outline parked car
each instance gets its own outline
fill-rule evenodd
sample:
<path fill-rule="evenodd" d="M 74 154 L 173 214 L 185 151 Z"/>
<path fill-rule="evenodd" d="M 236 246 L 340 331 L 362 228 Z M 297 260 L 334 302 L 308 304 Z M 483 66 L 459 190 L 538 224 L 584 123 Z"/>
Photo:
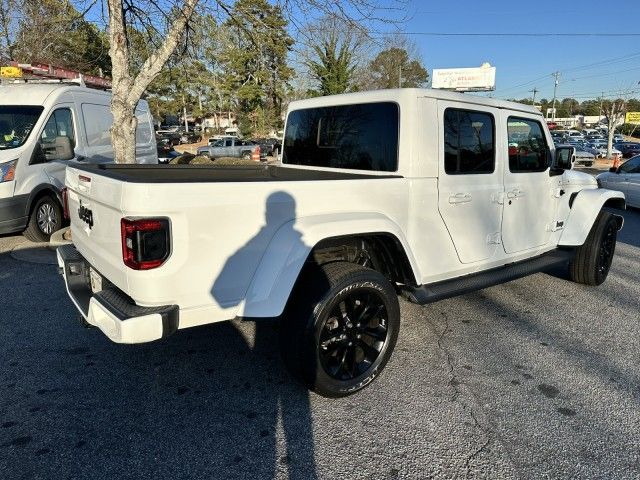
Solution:
<path fill-rule="evenodd" d="M 276 138 L 260 138 L 252 140 L 256 143 L 259 144 L 262 152 L 267 156 L 277 157 L 279 153 L 282 149 L 281 141 Z"/>
<path fill-rule="evenodd" d="M 628 142 L 624 142 L 622 143 L 616 143 L 615 148 L 619 150 L 622 154 L 622 158 L 630 158 L 636 155 L 640 154 L 640 143 Z"/>
<path fill-rule="evenodd" d="M 64 186 L 65 168 L 70 162 L 103 163 L 113 162 L 113 149 L 111 145 L 110 127 L 113 121 L 110 107 L 111 93 L 75 85 L 56 83 L 30 82 L 0 86 L 0 165 L 3 175 L 0 179 L 0 234 L 21 232 L 32 241 L 48 241 L 52 233 L 62 228 L 64 221 L 62 211 L 62 190 Z M 136 132 L 136 162 L 158 164 L 157 151 L 153 134 L 153 124 L 147 103 L 141 100 L 136 110 L 138 124 Z"/>
<path fill-rule="evenodd" d="M 594 166 L 595 158 L 595 154 L 588 151 L 585 146 L 575 144 L 565 143 L 567 144 L 556 145 L 556 147 L 572 147 L 575 149 L 574 162 L 577 165 L 582 165 L 588 167 Z"/>
<path fill-rule="evenodd" d="M 596 177 L 598 184 L 604 188 L 620 191 L 625 194 L 627 205 L 633 207 L 640 208 L 640 154 L 628 160 L 617 168 L 612 168 L 607 172 L 601 174 Z"/>
<path fill-rule="evenodd" d="M 182 154 L 175 150 L 172 144 L 168 138 L 158 137 L 157 140 L 158 162 L 164 164 L 168 163 L 174 158 Z"/>
<path fill-rule="evenodd" d="M 567 139 L 578 140 L 583 140 L 585 139 L 583 134 L 579 131 L 575 130 L 568 130 L 566 136 Z"/>
<path fill-rule="evenodd" d="M 597 146 L 598 156 L 601 158 L 605 158 L 607 157 L 607 153 L 608 147 L 606 143 L 605 144 L 601 144 Z M 613 147 L 612 146 L 611 155 L 613 157 L 619 156 L 619 158 L 622 158 L 622 152 L 617 149 Z"/>
<path fill-rule="evenodd" d="M 243 140 L 236 137 L 224 137 L 223 139 L 217 140 L 211 145 L 200 147 L 197 150 L 198 155 L 206 155 L 212 158 L 229 157 L 251 159 L 257 155 L 261 160 L 266 158 L 266 154 L 262 152 L 259 145 L 249 140 Z"/>
<path fill-rule="evenodd" d="M 400 328 L 399 294 L 420 305 L 503 282 L 557 265 L 568 267 L 570 280 L 595 286 L 607 279 L 622 218 L 613 208 L 625 208 L 623 193 L 599 188 L 593 176 L 572 170 L 573 147 L 553 147 L 543 115 L 533 106 L 430 89 L 396 89 L 315 98 L 289 103 L 280 164 L 248 167 L 183 166 L 147 168 L 123 165 L 100 168 L 79 165 L 67 169 L 68 204 L 74 245 L 58 248 L 58 261 L 71 299 L 85 320 L 117 343 L 140 343 L 164 338 L 177 330 L 240 317 L 254 319 L 280 317 L 279 341 L 286 366 L 306 385 L 323 396 L 340 397 L 355 393 L 375 381 L 391 356 Z M 514 132 L 524 133 L 513 148 L 506 145 Z M 537 289 L 533 295 L 558 295 Z"/>
<path fill-rule="evenodd" d="M 191 131 L 187 132 L 184 131 L 180 132 L 180 143 L 182 144 L 193 143 L 197 143 L 201 142 L 203 137 L 202 136 L 199 132 Z"/>
<path fill-rule="evenodd" d="M 625 141 L 625 139 L 623 135 L 619 134 L 614 134 L 613 139 L 613 143 L 624 143 Z"/>
<path fill-rule="evenodd" d="M 176 128 L 177 129 L 161 129 L 156 131 L 156 137 L 164 138 L 168 140 L 172 145 L 179 145 L 181 142 L 182 135 L 180 131 Z"/>

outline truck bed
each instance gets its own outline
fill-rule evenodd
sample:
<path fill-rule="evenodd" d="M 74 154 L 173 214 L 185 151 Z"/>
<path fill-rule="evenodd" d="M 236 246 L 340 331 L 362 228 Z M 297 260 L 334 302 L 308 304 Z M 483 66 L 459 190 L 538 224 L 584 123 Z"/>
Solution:
<path fill-rule="evenodd" d="M 73 168 L 100 175 L 124 182 L 137 183 L 202 183 L 237 182 L 303 181 L 402 178 L 398 175 L 379 175 L 355 173 L 344 171 L 327 171 L 286 167 L 275 165 L 234 166 L 194 165 L 151 165 L 129 164 L 91 164 L 73 163 Z"/>

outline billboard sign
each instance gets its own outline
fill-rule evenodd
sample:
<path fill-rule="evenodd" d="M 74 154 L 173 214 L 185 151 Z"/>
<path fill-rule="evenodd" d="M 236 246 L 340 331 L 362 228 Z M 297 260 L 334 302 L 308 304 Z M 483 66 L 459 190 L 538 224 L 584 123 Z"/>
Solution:
<path fill-rule="evenodd" d="M 625 118 L 625 123 L 640 125 L 640 112 L 627 112 Z"/>
<path fill-rule="evenodd" d="M 474 68 L 438 69 L 433 69 L 432 84 L 432 88 L 456 91 L 491 91 L 495 90 L 495 86 L 496 68 L 486 63 L 480 67 Z"/>

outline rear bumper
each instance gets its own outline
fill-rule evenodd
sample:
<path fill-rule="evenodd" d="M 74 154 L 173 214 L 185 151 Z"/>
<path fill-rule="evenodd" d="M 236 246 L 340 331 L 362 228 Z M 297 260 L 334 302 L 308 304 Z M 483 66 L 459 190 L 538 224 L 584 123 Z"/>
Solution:
<path fill-rule="evenodd" d="M 112 286 L 96 292 L 92 291 L 90 276 L 90 265 L 72 245 L 65 245 L 57 248 L 57 259 L 70 298 L 78 310 L 89 324 L 98 327 L 112 342 L 129 344 L 149 342 L 163 338 L 173 333 L 178 329 L 179 309 L 177 305 L 171 305 L 152 307 L 143 307 L 136 305 L 134 301 L 121 291 Z"/>

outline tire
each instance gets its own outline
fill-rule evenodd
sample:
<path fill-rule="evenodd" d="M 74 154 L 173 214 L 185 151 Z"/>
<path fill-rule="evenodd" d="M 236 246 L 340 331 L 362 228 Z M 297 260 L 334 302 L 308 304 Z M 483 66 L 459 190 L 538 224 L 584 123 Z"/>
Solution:
<path fill-rule="evenodd" d="M 607 278 L 615 251 L 616 240 L 618 228 L 618 224 L 615 218 L 612 214 L 601 211 L 595 221 L 584 244 L 577 248 L 575 259 L 569 264 L 569 273 L 570 279 L 577 283 L 593 286 L 601 285 Z"/>
<path fill-rule="evenodd" d="M 251 153 L 249 152 L 243 152 L 242 155 L 242 159 L 249 160 L 251 160 Z"/>
<path fill-rule="evenodd" d="M 400 313 L 397 295 L 391 283 L 379 272 L 354 264 L 343 262 L 336 262 L 305 269 L 291 295 L 291 299 L 281 320 L 280 335 L 280 346 L 283 359 L 287 367 L 305 386 L 322 396 L 333 398 L 351 395 L 368 386 L 382 371 L 394 349 L 400 325 Z"/>
<path fill-rule="evenodd" d="M 23 234 L 26 238 L 34 242 L 48 242 L 52 234 L 56 231 L 61 229 L 63 225 L 62 209 L 57 200 L 49 195 L 39 198 L 33 208 L 26 228 Z"/>

